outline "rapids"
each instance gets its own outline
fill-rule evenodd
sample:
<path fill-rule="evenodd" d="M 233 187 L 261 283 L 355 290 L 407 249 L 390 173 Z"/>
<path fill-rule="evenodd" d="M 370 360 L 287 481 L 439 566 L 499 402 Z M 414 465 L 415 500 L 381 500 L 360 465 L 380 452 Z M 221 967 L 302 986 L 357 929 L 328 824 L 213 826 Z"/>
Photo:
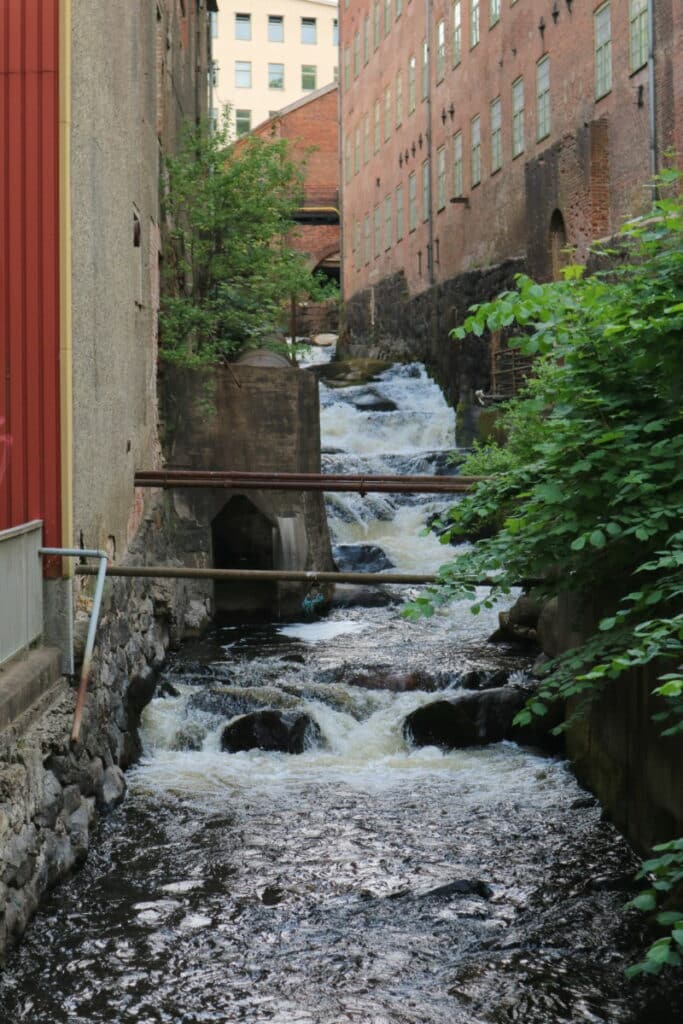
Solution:
<path fill-rule="evenodd" d="M 642 949 L 641 918 L 623 913 L 637 859 L 562 763 L 507 743 L 447 753 L 434 748 L 410 749 L 401 727 L 411 710 L 458 687 L 465 671 L 524 673 L 525 658 L 485 642 L 498 621 L 495 609 L 474 617 L 458 604 L 416 625 L 403 620 L 396 605 L 405 591 L 388 587 L 380 607 L 336 607 L 324 619 L 224 625 L 173 655 L 143 720 L 144 758 L 129 774 L 129 798 L 101 826 L 83 871 L 53 893 L 0 979 L 0 1020 L 13 1024 L 224 1024 L 235 1021 L 280 1024 L 581 1024 L 674 1024 L 683 1009 L 680 985 L 629 984 L 622 970 Z M 453 415 L 422 366 L 389 367 L 363 387 L 321 386 L 324 463 L 328 471 L 423 473 L 448 471 L 444 455 L 455 444 Z M 420 497 L 336 495 L 327 500 L 334 545 L 378 544 L 398 570 L 431 571 L 448 553 L 432 536 L 419 536 L 428 516 L 448 503 Z M 296 756 L 254 750 L 230 755 L 220 751 L 220 731 L 233 716 L 261 707 L 306 711 L 318 725 L 324 741 Z"/>

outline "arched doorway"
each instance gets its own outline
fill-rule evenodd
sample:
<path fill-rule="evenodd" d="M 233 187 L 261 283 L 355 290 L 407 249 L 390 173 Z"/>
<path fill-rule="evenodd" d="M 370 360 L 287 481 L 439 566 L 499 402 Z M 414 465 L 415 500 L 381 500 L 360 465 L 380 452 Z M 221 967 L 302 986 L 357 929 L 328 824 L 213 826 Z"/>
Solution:
<path fill-rule="evenodd" d="M 569 262 L 567 250 L 568 239 L 563 215 L 559 209 L 555 209 L 551 217 L 549 233 L 549 263 L 552 280 L 559 280 L 562 275 L 562 270 Z"/>

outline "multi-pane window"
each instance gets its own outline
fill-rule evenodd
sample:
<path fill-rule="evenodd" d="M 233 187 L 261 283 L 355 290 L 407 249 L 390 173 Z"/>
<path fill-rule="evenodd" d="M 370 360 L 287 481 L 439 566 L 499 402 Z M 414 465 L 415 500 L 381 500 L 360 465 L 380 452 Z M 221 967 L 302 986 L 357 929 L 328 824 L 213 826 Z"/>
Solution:
<path fill-rule="evenodd" d="M 452 14 L 452 63 L 455 68 L 461 61 L 462 55 L 462 15 L 461 0 L 457 0 L 453 5 Z"/>
<path fill-rule="evenodd" d="M 250 88 L 252 84 L 252 67 L 250 61 L 235 61 L 235 86 L 238 88 Z"/>
<path fill-rule="evenodd" d="M 501 0 L 489 0 L 489 21 L 491 27 L 500 20 Z"/>
<path fill-rule="evenodd" d="M 386 195 L 384 203 L 384 246 L 385 250 L 390 249 L 392 244 L 393 227 L 392 222 L 392 195 Z"/>
<path fill-rule="evenodd" d="M 235 121 L 236 135 L 240 136 L 251 131 L 251 110 L 235 109 Z"/>
<path fill-rule="evenodd" d="M 501 130 L 502 126 L 501 99 L 498 97 L 490 103 L 491 156 L 491 173 L 494 173 L 500 169 L 502 165 L 502 151 Z"/>
<path fill-rule="evenodd" d="M 602 5 L 594 14 L 595 49 L 595 88 L 596 100 L 605 95 L 611 90 L 612 81 L 611 50 L 611 15 L 610 2 Z"/>
<path fill-rule="evenodd" d="M 369 214 L 366 214 L 364 220 L 364 261 L 366 265 L 370 262 L 371 254 L 370 227 L 370 221 Z"/>
<path fill-rule="evenodd" d="M 391 115 L 392 111 L 391 104 L 391 90 L 389 86 L 387 86 L 384 91 L 384 137 L 385 141 L 389 139 L 391 134 Z"/>
<path fill-rule="evenodd" d="M 409 231 L 414 231 L 417 226 L 417 189 L 416 176 L 415 172 L 411 172 L 408 178 L 408 221 Z"/>
<path fill-rule="evenodd" d="M 445 72 L 446 53 L 445 40 L 445 22 L 442 20 L 438 22 L 436 29 L 436 58 L 435 62 L 436 72 L 436 81 L 439 82 L 444 78 Z"/>
<path fill-rule="evenodd" d="M 216 11 L 209 12 L 210 26 L 211 38 L 214 39 L 218 38 L 218 12 Z"/>
<path fill-rule="evenodd" d="M 429 91 L 429 50 L 427 40 L 423 40 L 422 45 L 422 99 L 426 99 Z"/>
<path fill-rule="evenodd" d="M 251 40 L 251 15 L 247 13 L 235 13 L 235 39 L 248 41 Z"/>
<path fill-rule="evenodd" d="M 374 153 L 378 153 L 380 146 L 380 102 L 378 98 L 375 102 L 373 110 L 373 149 Z"/>
<path fill-rule="evenodd" d="M 396 74 L 395 99 L 395 120 L 396 126 L 401 126 L 403 114 L 403 98 L 402 75 L 400 71 Z"/>
<path fill-rule="evenodd" d="M 363 120 L 363 162 L 368 164 L 370 157 L 370 142 L 369 121 L 369 117 L 366 113 Z"/>
<path fill-rule="evenodd" d="M 354 263 L 356 270 L 359 270 L 361 265 L 361 239 L 360 226 L 359 222 L 355 222 L 354 229 L 354 240 L 353 244 L 354 250 Z"/>
<path fill-rule="evenodd" d="M 437 150 L 436 176 L 437 180 L 437 210 L 445 209 L 446 201 L 446 150 L 444 145 Z"/>
<path fill-rule="evenodd" d="M 317 66 L 309 65 L 302 65 L 301 70 L 301 86 L 302 90 L 313 90 L 317 88 L 316 82 L 317 80 Z"/>
<path fill-rule="evenodd" d="M 430 164 L 429 160 L 425 160 L 422 165 L 422 215 L 425 222 L 430 219 L 431 211 L 431 192 L 430 169 Z"/>
<path fill-rule="evenodd" d="M 514 158 L 524 151 L 524 87 L 523 78 L 519 77 L 512 85 L 512 154 Z"/>
<path fill-rule="evenodd" d="M 349 47 L 347 46 L 344 51 L 344 88 L 348 91 L 351 81 L 351 64 Z"/>
<path fill-rule="evenodd" d="M 401 183 L 396 189 L 396 238 L 399 242 L 403 237 L 403 222 L 404 218 L 403 195 L 403 186 Z"/>
<path fill-rule="evenodd" d="M 332 24 L 332 43 L 335 47 L 339 45 L 339 26 L 338 19 L 334 18 Z"/>
<path fill-rule="evenodd" d="M 378 204 L 374 209 L 373 219 L 374 235 L 374 257 L 377 258 L 381 255 L 381 209 Z"/>
<path fill-rule="evenodd" d="M 391 28 L 392 0 L 384 0 L 384 4 L 383 11 L 384 15 L 383 20 L 383 29 L 385 38 L 389 33 Z"/>
<path fill-rule="evenodd" d="M 480 0 L 470 0 L 470 47 L 476 46 L 480 40 Z"/>
<path fill-rule="evenodd" d="M 284 63 L 268 63 L 268 85 L 269 89 L 284 89 Z"/>
<path fill-rule="evenodd" d="M 366 14 L 364 19 L 363 28 L 363 60 L 364 66 L 368 64 L 370 57 L 370 21 L 369 14 Z"/>
<path fill-rule="evenodd" d="M 630 0 L 630 66 L 632 71 L 636 71 L 647 62 L 649 41 L 648 34 L 648 0 Z"/>
<path fill-rule="evenodd" d="M 345 182 L 348 184 L 351 178 L 351 140 L 350 135 L 347 135 L 345 139 L 344 158 L 344 170 Z"/>
<path fill-rule="evenodd" d="M 415 56 L 410 56 L 408 64 L 408 113 L 411 114 L 415 111 L 416 105 L 416 60 Z"/>
<path fill-rule="evenodd" d="M 463 147 L 462 132 L 458 131 L 453 138 L 453 166 L 454 194 L 457 198 L 463 196 Z"/>
<path fill-rule="evenodd" d="M 360 170 L 360 126 L 356 126 L 354 134 L 354 141 L 353 164 L 354 174 L 358 174 Z"/>
<path fill-rule="evenodd" d="M 481 134 L 480 117 L 478 115 L 471 119 L 471 181 L 473 187 L 481 181 Z"/>
<path fill-rule="evenodd" d="M 317 44 L 317 23 L 316 18 L 301 17 L 301 43 L 306 44 Z"/>
<path fill-rule="evenodd" d="M 268 42 L 284 42 L 284 16 L 270 15 L 268 17 Z"/>
<path fill-rule="evenodd" d="M 360 72 L 360 36 L 358 31 L 355 32 L 353 42 L 353 77 L 357 78 Z"/>
<path fill-rule="evenodd" d="M 380 4 L 379 0 L 375 0 L 373 7 L 373 47 L 376 51 L 380 44 Z"/>
<path fill-rule="evenodd" d="M 550 58 L 547 54 L 537 64 L 537 139 L 541 140 L 550 134 L 551 128 L 550 72 Z"/>

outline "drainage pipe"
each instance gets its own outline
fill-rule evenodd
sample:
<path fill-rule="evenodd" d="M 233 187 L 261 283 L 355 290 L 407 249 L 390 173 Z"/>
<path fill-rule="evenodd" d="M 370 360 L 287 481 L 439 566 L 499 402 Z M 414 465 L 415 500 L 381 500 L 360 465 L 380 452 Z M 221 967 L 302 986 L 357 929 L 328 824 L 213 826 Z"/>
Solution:
<path fill-rule="evenodd" d="M 656 28 L 654 7 L 656 0 L 649 0 L 648 5 L 648 108 L 649 130 L 650 166 L 651 176 L 655 179 L 658 172 L 657 137 L 656 118 L 656 89 L 655 66 L 655 32 Z M 657 200 L 659 196 L 657 182 L 653 180 L 653 201 Z"/>
<path fill-rule="evenodd" d="M 97 569 L 93 569 L 92 575 L 97 574 L 97 578 L 84 655 L 72 726 L 71 743 L 75 746 L 79 739 L 82 717 L 90 675 L 91 661 L 104 586 L 107 569 L 108 555 L 105 551 L 94 549 L 66 548 L 51 548 L 43 547 L 39 549 L 39 555 L 54 555 L 73 558 L 99 558 L 99 565 Z M 86 566 L 76 566 L 77 573 Z"/>

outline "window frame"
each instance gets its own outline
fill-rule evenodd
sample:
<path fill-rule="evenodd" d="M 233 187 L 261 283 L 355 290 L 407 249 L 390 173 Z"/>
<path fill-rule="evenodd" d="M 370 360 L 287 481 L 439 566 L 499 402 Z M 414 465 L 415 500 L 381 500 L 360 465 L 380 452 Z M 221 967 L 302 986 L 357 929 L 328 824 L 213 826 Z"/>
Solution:
<path fill-rule="evenodd" d="M 317 45 L 317 17 L 304 17 L 302 16 L 300 20 L 300 43 L 303 45 Z M 312 30 L 312 38 L 305 38 L 311 30 Z"/>
<path fill-rule="evenodd" d="M 313 91 L 317 89 L 317 65 L 301 65 L 301 87 L 302 91 Z M 312 77 L 313 85 L 305 85 L 305 79 L 307 74 Z"/>
<path fill-rule="evenodd" d="M 524 136 L 524 80 L 523 76 L 519 76 L 512 84 L 512 158 L 515 159 L 523 153 L 525 141 Z M 517 99 L 521 95 L 521 104 L 518 105 Z"/>
<path fill-rule="evenodd" d="M 252 39 L 251 13 L 241 12 L 235 12 L 234 17 L 234 37 L 235 41 L 251 41 Z M 238 26 L 246 26 L 247 30 L 247 35 L 242 35 L 238 34 Z"/>
<path fill-rule="evenodd" d="M 551 110 L 550 77 L 550 54 L 546 54 L 537 61 L 536 68 L 536 93 L 537 115 L 537 142 L 547 138 L 551 133 Z M 541 77 L 542 74 L 548 78 L 542 82 Z"/>
<path fill-rule="evenodd" d="M 456 67 L 461 63 L 462 57 L 462 0 L 455 0 L 452 7 L 452 67 Z"/>
<path fill-rule="evenodd" d="M 470 157 L 471 187 L 475 188 L 481 183 L 482 177 L 481 144 L 481 116 L 478 114 L 472 117 L 470 123 Z"/>
<path fill-rule="evenodd" d="M 268 84 L 268 89 L 273 90 L 284 91 L 285 87 L 285 66 L 284 62 L 268 62 L 267 66 Z M 279 68 L 282 70 L 279 76 L 280 85 L 272 83 L 277 82 L 277 74 L 274 69 Z"/>
<path fill-rule="evenodd" d="M 470 0 L 470 29 L 469 33 L 470 45 L 471 50 L 479 44 L 481 35 L 480 0 Z"/>
<path fill-rule="evenodd" d="M 267 37 L 269 43 L 284 43 L 284 16 L 280 15 L 268 15 L 267 28 Z M 277 28 L 278 26 L 281 31 L 280 38 L 274 38 L 271 34 L 271 29 Z"/>
<path fill-rule="evenodd" d="M 453 136 L 453 179 L 454 197 L 461 198 L 464 194 L 464 180 L 463 141 L 463 134 L 462 130 L 458 130 Z"/>
<path fill-rule="evenodd" d="M 631 73 L 635 73 L 648 63 L 649 56 L 649 24 L 648 20 L 649 4 L 653 0 L 629 0 L 629 57 Z"/>
<path fill-rule="evenodd" d="M 235 88 L 253 88 L 253 77 L 252 62 L 235 60 L 234 65 L 234 74 Z M 248 82 L 240 82 L 238 78 L 239 74 L 244 74 L 248 75 Z"/>
<path fill-rule="evenodd" d="M 594 31 L 595 96 L 595 101 L 599 100 L 610 93 L 612 89 L 612 35 L 611 12 L 611 0 L 608 0 L 595 10 L 593 15 Z M 607 35 L 601 39 L 601 35 L 606 18 Z"/>
<path fill-rule="evenodd" d="M 492 100 L 489 107 L 490 119 L 491 170 L 491 174 L 497 173 L 502 167 L 502 103 L 500 95 Z"/>

